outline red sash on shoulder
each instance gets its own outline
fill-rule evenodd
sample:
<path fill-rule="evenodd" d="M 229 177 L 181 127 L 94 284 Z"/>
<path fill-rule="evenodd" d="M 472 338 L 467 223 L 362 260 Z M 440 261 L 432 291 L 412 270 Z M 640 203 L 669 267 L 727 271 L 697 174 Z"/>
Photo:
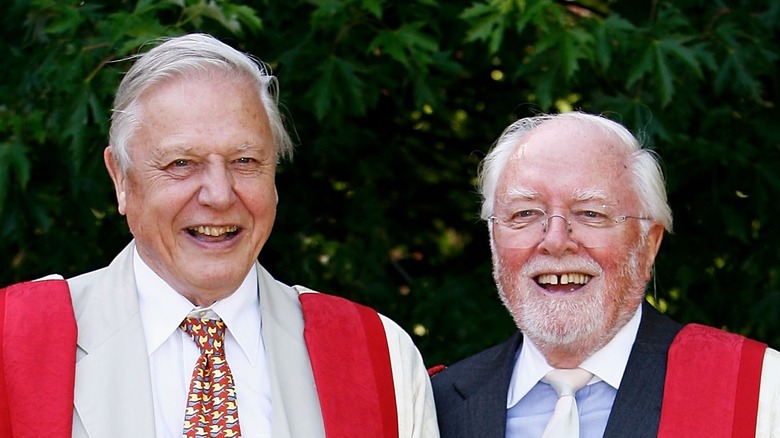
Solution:
<path fill-rule="evenodd" d="M 0 370 L 0 436 L 9 438 L 32 437 L 70 437 L 72 432 L 73 404 L 77 329 L 67 282 L 63 280 L 47 280 L 16 284 L 0 290 Z"/>
<path fill-rule="evenodd" d="M 302 293 L 298 295 L 302 306 L 305 324 L 304 337 L 310 357 L 322 413 L 326 435 L 330 438 L 357 437 L 398 438 L 398 424 L 394 385 L 386 335 L 380 317 L 374 310 L 339 297 L 318 293 Z"/>
<path fill-rule="evenodd" d="M 766 345 L 750 339 L 713 328 L 696 324 L 689 324 L 680 331 L 670 346 L 658 437 L 755 437 L 761 374 Z"/>

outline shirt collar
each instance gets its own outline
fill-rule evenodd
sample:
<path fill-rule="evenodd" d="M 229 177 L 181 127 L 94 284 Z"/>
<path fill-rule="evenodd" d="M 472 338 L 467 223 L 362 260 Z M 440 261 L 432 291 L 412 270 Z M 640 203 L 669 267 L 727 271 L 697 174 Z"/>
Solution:
<path fill-rule="evenodd" d="M 253 364 L 256 352 L 260 345 L 262 324 L 259 303 L 257 271 L 253 266 L 240 286 L 233 294 L 206 307 L 198 307 L 177 292 L 152 270 L 141 258 L 136 248 L 134 252 L 134 272 L 139 298 L 139 306 L 149 355 L 156 351 L 177 329 L 186 316 L 222 318 L 240 348 Z"/>
<path fill-rule="evenodd" d="M 580 367 L 592 373 L 615 389 L 619 389 L 632 348 L 640 325 L 642 310 L 640 305 L 632 317 L 605 346 L 592 355 L 583 362 Z"/>
<path fill-rule="evenodd" d="M 641 304 L 630 320 L 607 344 L 584 361 L 580 367 L 595 375 L 589 384 L 603 380 L 615 389 L 619 388 L 638 329 L 641 318 Z M 507 408 L 511 408 L 521 400 L 547 373 L 553 369 L 546 361 L 540 350 L 536 346 L 527 336 L 523 333 L 523 344 L 516 356 L 514 367 L 512 372 L 507 399 Z"/>

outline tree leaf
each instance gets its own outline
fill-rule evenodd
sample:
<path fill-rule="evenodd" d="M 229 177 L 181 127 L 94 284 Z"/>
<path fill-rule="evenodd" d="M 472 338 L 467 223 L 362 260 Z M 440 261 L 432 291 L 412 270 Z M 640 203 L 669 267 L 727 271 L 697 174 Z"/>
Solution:
<path fill-rule="evenodd" d="M 589 58 L 591 55 L 591 50 L 590 46 L 593 41 L 593 37 L 582 29 L 575 28 L 562 34 L 560 45 L 562 70 L 565 78 L 568 80 L 577 72 L 580 60 Z"/>
<path fill-rule="evenodd" d="M 318 78 L 308 93 L 314 102 L 315 114 L 320 121 L 330 114 L 337 114 L 341 111 L 356 114 L 361 114 L 366 110 L 361 98 L 363 83 L 356 74 L 356 67 L 348 61 L 333 56 L 325 60 L 318 69 Z"/>
<path fill-rule="evenodd" d="M 640 57 L 633 64 L 626 79 L 626 87 L 632 87 L 645 75 L 651 71 L 654 65 L 654 58 L 655 52 L 653 43 L 645 47 Z"/>
<path fill-rule="evenodd" d="M 491 40 L 491 53 L 494 53 L 500 45 L 505 27 L 505 16 L 487 4 L 477 4 L 465 10 L 460 17 L 471 24 L 465 38 L 465 42 L 484 41 Z"/>
<path fill-rule="evenodd" d="M 377 49 L 381 49 L 382 53 L 386 54 L 400 63 L 408 67 L 408 60 L 404 44 L 396 31 L 382 30 L 371 42 L 368 47 L 369 51 L 373 51 Z"/>
<path fill-rule="evenodd" d="M 658 45 L 659 51 L 664 53 L 664 57 L 674 56 L 689 68 L 687 69 L 698 78 L 702 78 L 703 74 L 699 63 L 697 59 L 697 50 L 694 48 L 689 48 L 684 45 L 692 39 L 689 37 L 681 37 L 677 37 L 663 38 L 659 40 Z M 698 47 L 700 50 L 701 46 Z"/>
<path fill-rule="evenodd" d="M 9 188 L 12 182 L 15 182 L 18 190 L 25 190 L 30 180 L 31 168 L 31 164 L 27 156 L 25 146 L 17 142 L 12 141 L 0 143 L 0 213 L 4 210 L 4 202 L 7 197 Z"/>
<path fill-rule="evenodd" d="M 362 0 L 362 6 L 377 18 L 381 19 L 382 17 L 384 0 Z"/>
<path fill-rule="evenodd" d="M 655 58 L 655 68 L 653 72 L 653 76 L 659 86 L 659 92 L 662 106 L 666 106 L 671 102 L 674 92 L 674 87 L 672 74 L 669 68 L 665 54 L 660 43 L 656 43 L 653 45 Z"/>

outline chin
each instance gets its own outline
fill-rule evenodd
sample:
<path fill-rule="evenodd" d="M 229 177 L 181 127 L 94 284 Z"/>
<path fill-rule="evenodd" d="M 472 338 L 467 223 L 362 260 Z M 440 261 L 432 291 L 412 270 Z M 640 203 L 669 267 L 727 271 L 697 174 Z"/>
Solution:
<path fill-rule="evenodd" d="M 525 299 L 521 299 L 516 295 L 508 297 L 502 292 L 502 300 L 512 315 L 518 328 L 522 331 L 537 344 L 551 347 L 571 349 L 589 348 L 598 342 L 605 332 L 604 304 L 603 293 L 589 294 L 575 298 L 559 299 L 543 295 L 531 290 L 525 290 Z"/>

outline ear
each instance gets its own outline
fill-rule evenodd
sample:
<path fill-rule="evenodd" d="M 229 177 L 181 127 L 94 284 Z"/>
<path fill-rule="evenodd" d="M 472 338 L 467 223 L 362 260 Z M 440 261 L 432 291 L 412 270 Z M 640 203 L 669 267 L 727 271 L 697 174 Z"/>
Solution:
<path fill-rule="evenodd" d="M 660 248 L 664 233 L 664 227 L 659 223 L 654 223 L 648 233 L 646 245 L 645 249 L 646 253 L 646 265 L 644 268 L 645 280 L 650 281 L 655 258 Z"/>
<path fill-rule="evenodd" d="M 104 162 L 110 176 L 114 184 L 118 203 L 118 210 L 120 214 L 125 215 L 126 213 L 126 195 L 125 190 L 126 182 L 126 178 L 115 158 L 110 147 L 106 147 L 104 150 Z"/>

